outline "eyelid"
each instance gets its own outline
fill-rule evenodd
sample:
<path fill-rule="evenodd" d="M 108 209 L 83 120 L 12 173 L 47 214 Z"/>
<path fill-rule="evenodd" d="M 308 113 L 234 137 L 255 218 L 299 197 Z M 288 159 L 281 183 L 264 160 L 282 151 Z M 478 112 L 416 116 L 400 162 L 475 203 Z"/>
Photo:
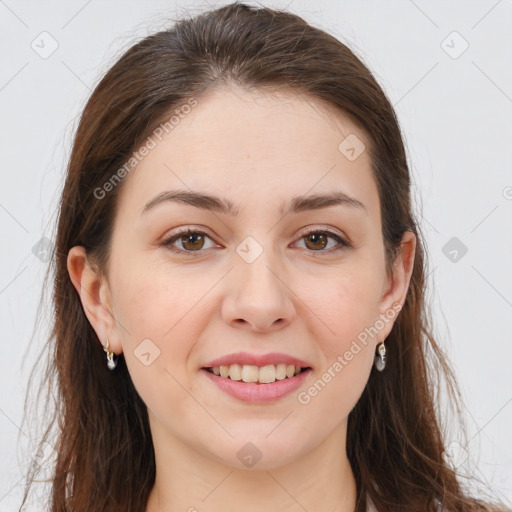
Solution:
<path fill-rule="evenodd" d="M 311 233 L 324 233 L 338 237 L 343 240 L 343 235 L 333 230 L 334 229 L 329 227 L 315 226 L 309 226 L 311 227 L 306 227 L 304 232 L 303 232 L 301 236 L 305 236 Z"/>

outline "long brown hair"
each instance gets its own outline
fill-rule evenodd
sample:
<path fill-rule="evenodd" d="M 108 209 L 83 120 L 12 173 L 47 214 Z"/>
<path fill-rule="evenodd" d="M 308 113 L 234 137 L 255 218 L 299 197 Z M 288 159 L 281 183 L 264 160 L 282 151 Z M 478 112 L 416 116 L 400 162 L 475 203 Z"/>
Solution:
<path fill-rule="evenodd" d="M 108 257 L 117 200 L 123 181 L 108 191 L 108 198 L 99 200 L 97 190 L 121 168 L 157 125 L 177 107 L 222 85 L 292 91 L 326 102 L 352 119 L 367 133 L 373 174 L 379 192 L 387 268 L 389 272 L 404 232 L 410 230 L 418 237 L 414 266 L 406 301 L 387 340 L 388 362 L 385 372 L 372 372 L 363 393 L 348 419 L 347 453 L 357 484 L 357 512 L 365 512 L 368 496 L 380 512 L 436 510 L 440 504 L 446 512 L 499 510 L 469 495 L 447 461 L 437 401 L 438 380 L 444 376 L 452 402 L 458 405 L 460 398 L 452 372 L 434 338 L 429 309 L 425 299 L 426 261 L 423 238 L 411 208 L 409 171 L 401 133 L 393 107 L 371 73 L 346 45 L 292 13 L 234 3 L 189 19 L 181 19 L 171 28 L 147 37 L 126 51 L 99 83 L 86 104 L 76 132 L 60 204 L 56 244 L 48 275 L 53 272 L 53 328 L 47 345 L 49 360 L 44 377 L 56 392 L 53 415 L 44 436 L 54 447 L 57 455 L 51 475 L 50 511 L 143 512 L 155 478 L 155 460 L 146 407 L 134 387 L 122 354 L 115 372 L 107 370 L 101 344 L 87 319 L 67 269 L 67 254 L 72 247 L 81 244 L 103 273 L 108 273 Z M 28 475 L 24 503 L 37 470 L 36 463 Z"/>

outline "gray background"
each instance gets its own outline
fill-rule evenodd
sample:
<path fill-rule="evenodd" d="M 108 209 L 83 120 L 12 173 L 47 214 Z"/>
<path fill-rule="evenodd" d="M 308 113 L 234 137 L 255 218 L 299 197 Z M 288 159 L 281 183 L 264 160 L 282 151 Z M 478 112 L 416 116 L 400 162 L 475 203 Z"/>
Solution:
<path fill-rule="evenodd" d="M 512 129 L 512 1 L 430 1 L 420 0 L 372 1 L 318 1 L 289 0 L 263 2 L 269 6 L 289 9 L 347 43 L 370 67 L 395 106 L 405 136 L 414 182 L 415 205 L 429 248 L 429 297 L 433 304 L 437 338 L 451 358 L 465 398 L 468 433 L 466 443 L 459 442 L 455 431 L 448 440 L 454 464 L 475 474 L 481 481 L 481 490 L 512 501 L 512 393 L 510 365 L 512 358 L 512 168 L 510 156 Z M 0 418 L 0 512 L 18 510 L 23 472 L 34 447 L 33 432 L 22 424 L 23 402 L 29 374 L 46 334 L 50 312 L 43 309 L 41 322 L 35 324 L 45 263 L 45 243 L 54 239 L 53 225 L 66 162 L 77 117 L 94 86 L 120 53 L 140 38 L 170 24 L 168 20 L 188 11 L 192 14 L 227 2 L 125 1 L 0 1 L 0 133 L 1 147 L 0 225 L 2 241 L 0 277 L 0 324 L 2 331 Z"/>

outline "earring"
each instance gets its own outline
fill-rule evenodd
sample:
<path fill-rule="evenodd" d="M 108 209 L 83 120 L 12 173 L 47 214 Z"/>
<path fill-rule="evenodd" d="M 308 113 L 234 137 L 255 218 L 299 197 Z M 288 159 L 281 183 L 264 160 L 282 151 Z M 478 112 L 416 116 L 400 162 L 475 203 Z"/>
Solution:
<path fill-rule="evenodd" d="M 114 354 L 110 349 L 110 345 L 108 337 L 107 338 L 107 343 L 106 347 L 103 347 L 103 348 L 107 355 L 107 366 L 109 370 L 113 370 L 116 368 L 117 362 L 113 360 Z"/>
<path fill-rule="evenodd" d="M 376 355 L 374 360 L 374 364 L 375 368 L 379 371 L 383 371 L 386 365 L 386 349 L 384 343 L 385 342 L 382 342 L 378 344 L 377 349 L 379 355 Z"/>

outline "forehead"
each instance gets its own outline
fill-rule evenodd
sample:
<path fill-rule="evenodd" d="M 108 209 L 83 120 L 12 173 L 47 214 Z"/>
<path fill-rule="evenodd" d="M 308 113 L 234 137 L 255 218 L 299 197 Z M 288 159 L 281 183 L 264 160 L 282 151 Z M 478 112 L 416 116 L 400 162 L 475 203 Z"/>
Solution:
<path fill-rule="evenodd" d="M 260 202 L 280 204 L 288 197 L 310 193 L 323 193 L 334 190 L 341 190 L 356 197 L 370 209 L 378 207 L 378 195 L 372 174 L 367 136 L 349 117 L 319 100 L 289 92 L 248 91 L 233 88 L 217 90 L 211 94 L 197 98 L 195 106 L 183 110 L 157 137 L 154 131 L 150 136 L 153 147 L 127 178 L 120 203 L 134 203 L 140 212 L 146 202 L 155 195 L 173 188 L 188 189 L 229 197 L 235 205 L 248 206 Z M 356 154 L 348 152 L 349 146 L 355 148 Z"/>

